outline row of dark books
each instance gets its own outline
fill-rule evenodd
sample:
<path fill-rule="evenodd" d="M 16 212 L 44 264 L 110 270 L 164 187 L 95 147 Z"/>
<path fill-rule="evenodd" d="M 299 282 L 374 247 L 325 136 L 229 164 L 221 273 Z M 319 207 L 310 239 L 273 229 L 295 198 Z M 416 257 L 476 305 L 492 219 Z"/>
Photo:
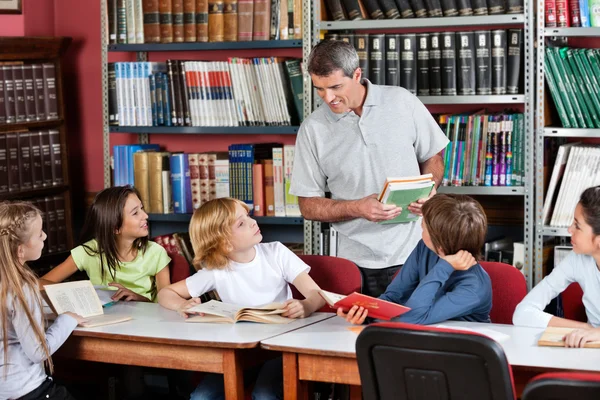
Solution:
<path fill-rule="evenodd" d="M 1 65 L 0 70 L 0 124 L 20 123 L 51 120 L 58 120 L 57 94 L 56 90 L 55 67 L 53 63 L 33 64 L 25 64 L 16 61 L 13 65 Z"/>
<path fill-rule="evenodd" d="M 123 126 L 225 126 L 286 125 L 299 124 L 302 108 L 303 87 L 300 60 L 281 60 L 274 58 L 257 58 L 251 59 L 231 58 L 226 62 L 208 62 L 169 60 L 165 63 L 155 62 L 123 62 L 111 63 L 108 67 L 109 89 L 109 124 Z"/>
<path fill-rule="evenodd" d="M 559 117 L 563 127 L 568 128 L 600 128 L 600 49 L 582 49 L 551 47 L 545 47 L 545 77 Z"/>
<path fill-rule="evenodd" d="M 350 42 L 357 50 L 363 75 L 373 83 L 383 85 L 400 86 L 420 96 L 489 95 L 518 94 L 523 86 L 521 78 L 523 37 L 521 28 L 507 30 L 394 34 L 373 34 L 351 33 L 330 34 L 325 38 Z"/>
<path fill-rule="evenodd" d="M 10 132 L 0 135 L 0 193 L 14 193 L 61 185 L 64 184 L 62 166 L 62 152 L 59 134 L 59 130 L 46 130 L 42 131 L 20 132 Z"/>
<path fill-rule="evenodd" d="M 66 228 L 65 203 L 65 199 L 63 195 L 50 196 L 37 198 L 28 201 L 40 209 L 43 222 L 43 230 L 47 235 L 47 239 L 41 254 L 50 254 L 58 252 L 62 252 L 68 250 L 68 237 Z"/>
<path fill-rule="evenodd" d="M 215 42 L 302 39 L 302 0 L 136 0 L 107 0 L 109 43 L 171 43 L 194 42 Z"/>
<path fill-rule="evenodd" d="M 545 0 L 544 6 L 545 8 L 545 23 L 546 27 L 596 27 L 600 26 L 600 12 L 597 11 L 600 4 L 597 0 Z"/>
<path fill-rule="evenodd" d="M 524 0 L 392 0 L 326 0 L 326 6 L 330 20 L 346 20 L 414 18 L 492 15 L 503 14 L 520 14 L 524 12 Z"/>
<path fill-rule="evenodd" d="M 437 117 L 440 126 L 450 141 L 443 153 L 445 167 L 444 176 L 442 182 L 442 186 L 523 186 L 525 171 L 523 147 L 525 138 L 523 114 L 505 114 L 487 115 L 482 111 L 472 115 L 441 115 Z"/>

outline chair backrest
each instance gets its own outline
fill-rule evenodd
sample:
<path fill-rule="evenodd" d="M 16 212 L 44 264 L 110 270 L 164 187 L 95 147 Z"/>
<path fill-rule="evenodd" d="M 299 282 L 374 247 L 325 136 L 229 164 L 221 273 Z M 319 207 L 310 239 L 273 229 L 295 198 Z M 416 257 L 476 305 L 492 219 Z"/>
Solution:
<path fill-rule="evenodd" d="M 512 371 L 501 346 L 493 340 L 479 333 L 400 323 L 380 323 L 367 326 L 357 338 L 356 352 L 364 400 L 390 399 L 401 400 L 440 400 L 444 399 L 479 400 L 515 400 Z"/>
<path fill-rule="evenodd" d="M 481 261 L 480 264 L 490 277 L 492 286 L 492 308 L 490 314 L 491 322 L 495 323 L 512 324 L 512 318 L 516 307 L 523 299 L 527 293 L 527 287 L 525 279 L 522 273 L 514 267 L 508 264 L 497 262 L 491 262 Z"/>
<path fill-rule="evenodd" d="M 564 314 L 564 318 L 583 322 L 587 322 L 587 315 L 582 301 L 583 291 L 578 283 L 571 283 L 561 294 L 562 306 Z"/>
<path fill-rule="evenodd" d="M 356 291 L 360 293 L 362 280 L 360 272 L 356 264 L 346 259 L 336 257 L 316 255 L 301 255 L 300 257 L 311 269 L 309 274 L 321 289 L 332 292 L 346 295 Z M 292 285 L 292 289 L 294 298 L 304 298 Z M 334 311 L 326 305 L 320 311 L 330 312 Z"/>
<path fill-rule="evenodd" d="M 522 400 L 553 400 L 566 399 L 589 400 L 596 400 L 600 399 L 600 373 L 555 372 L 538 375 L 529 382 L 523 391 Z"/>

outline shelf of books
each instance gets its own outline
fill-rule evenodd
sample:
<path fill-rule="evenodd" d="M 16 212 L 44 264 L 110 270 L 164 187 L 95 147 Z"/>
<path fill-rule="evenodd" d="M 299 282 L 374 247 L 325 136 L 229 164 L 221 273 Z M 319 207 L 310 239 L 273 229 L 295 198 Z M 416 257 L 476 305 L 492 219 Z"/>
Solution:
<path fill-rule="evenodd" d="M 362 75 L 375 84 L 401 86 L 417 96 L 431 111 L 450 141 L 444 152 L 445 170 L 440 193 L 457 193 L 478 196 L 521 196 L 523 200 L 523 218 L 521 234 L 513 241 L 524 243 L 523 270 L 531 287 L 533 256 L 531 241 L 534 233 L 532 228 L 533 144 L 533 68 L 526 68 L 534 53 L 533 16 L 529 0 L 484 0 L 470 2 L 409 0 L 405 1 L 347 0 L 325 0 L 323 11 L 319 2 L 312 3 L 313 35 L 304 37 L 303 41 L 314 45 L 320 40 L 341 40 L 349 42 L 357 49 Z M 318 242 L 322 235 L 320 227 L 312 222 L 313 250 L 318 252 L 322 247 Z"/>
<path fill-rule="evenodd" d="M 363 29 L 367 30 L 378 29 L 395 29 L 418 28 L 473 27 L 515 26 L 522 26 L 525 21 L 525 14 L 501 14 L 499 15 L 485 15 L 455 16 L 423 18 L 412 18 L 360 20 L 320 21 L 319 28 L 327 31 L 344 30 L 354 30 Z"/>
<path fill-rule="evenodd" d="M 62 58 L 72 39 L 61 37 L 1 37 L 0 46 L 3 50 L 0 57 L 0 200 L 24 200 L 34 203 L 41 211 L 44 229 L 48 238 L 42 254 L 57 257 L 73 245 L 72 232 L 71 199 L 69 179 L 62 69 Z M 33 268 L 42 268 L 50 262 L 45 256 Z"/>
<path fill-rule="evenodd" d="M 544 248 L 563 244 L 569 235 L 568 228 L 573 220 L 575 207 L 583 190 L 600 183 L 600 149 L 594 140 L 600 137 L 600 49 L 595 48 L 600 37 L 600 18 L 595 10 L 597 6 L 591 1 L 581 1 L 572 7 L 566 3 L 540 0 L 538 4 L 537 23 L 539 34 L 537 44 L 537 70 L 541 72 L 537 77 L 536 100 L 538 110 L 536 144 L 536 232 L 535 248 L 537 254 L 542 254 Z M 539 283 L 548 267 L 544 263 L 544 258 L 540 256 L 536 258 L 535 281 Z"/>
<path fill-rule="evenodd" d="M 543 131 L 544 133 L 544 137 L 559 137 L 590 138 L 600 138 L 600 129 L 596 129 L 576 128 L 565 128 L 545 127 Z"/>
<path fill-rule="evenodd" d="M 180 51 L 209 51 L 232 50 L 247 50 L 270 49 L 302 48 L 302 40 L 287 39 L 289 40 L 275 40 L 232 42 L 207 42 L 155 43 L 133 44 L 108 44 L 108 52 L 157 52 Z"/>
<path fill-rule="evenodd" d="M 239 3 L 237 12 L 228 8 L 208 11 L 208 2 L 202 1 L 165 0 L 150 2 L 140 0 L 120 1 L 102 0 L 102 38 L 104 129 L 104 185 L 133 185 L 139 190 L 150 220 L 152 237 L 186 231 L 192 212 L 209 200 L 220 197 L 235 197 L 245 202 L 263 229 L 264 240 L 280 240 L 287 243 L 302 243 L 302 220 L 296 198 L 288 194 L 294 150 L 293 137 L 298 131 L 303 113 L 303 83 L 299 57 L 302 46 L 302 3 L 297 0 L 286 2 L 285 7 L 271 7 L 269 3 Z M 285 56 L 247 57 L 248 50 L 267 51 Z M 137 62 L 119 55 L 118 61 L 110 62 L 109 55 L 117 60 L 116 52 L 134 52 Z M 268 135 L 274 139 L 269 143 L 252 143 L 252 137 Z M 207 50 L 211 61 L 198 61 Z M 171 59 L 162 52 L 180 52 Z M 138 134 L 137 144 L 126 134 Z M 111 146 L 111 133 L 116 143 L 129 143 Z M 240 135 L 248 137 L 248 142 L 241 142 Z"/>

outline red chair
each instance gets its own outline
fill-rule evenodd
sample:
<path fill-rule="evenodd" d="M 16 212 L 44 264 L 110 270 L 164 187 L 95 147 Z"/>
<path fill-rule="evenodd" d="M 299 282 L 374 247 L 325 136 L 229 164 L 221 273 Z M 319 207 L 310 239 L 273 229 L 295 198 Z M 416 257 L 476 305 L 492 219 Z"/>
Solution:
<path fill-rule="evenodd" d="M 311 269 L 309 274 L 321 289 L 335 293 L 347 295 L 353 292 L 360 292 L 362 280 L 360 272 L 356 264 L 346 259 L 336 257 L 316 255 L 301 255 L 300 257 Z M 297 299 L 302 299 L 303 297 L 292 285 L 293 297 Z M 334 311 L 326 305 L 319 311 L 330 312 Z"/>
<path fill-rule="evenodd" d="M 589 400 L 596 400 L 600 399 L 600 373 L 555 372 L 538 375 L 529 382 L 523 391 L 522 400 L 559 400 L 566 399 Z"/>
<path fill-rule="evenodd" d="M 584 322 L 588 321 L 587 315 L 582 301 L 583 291 L 578 283 L 572 283 L 561 293 L 562 305 L 564 314 L 564 318 Z"/>
<path fill-rule="evenodd" d="M 527 287 L 525 279 L 522 273 L 514 267 L 505 263 L 480 261 L 480 264 L 490 277 L 492 286 L 492 308 L 490 313 L 491 323 L 512 324 L 512 318 L 516 307 L 523 299 L 527 293 Z"/>
<path fill-rule="evenodd" d="M 471 400 L 512 400 L 516 398 L 511 368 L 501 346 L 493 340 L 478 333 L 402 323 L 378 323 L 367 326 L 358 336 L 356 344 L 356 352 L 364 400 L 419 400 L 423 399 L 432 400 L 452 399 Z"/>

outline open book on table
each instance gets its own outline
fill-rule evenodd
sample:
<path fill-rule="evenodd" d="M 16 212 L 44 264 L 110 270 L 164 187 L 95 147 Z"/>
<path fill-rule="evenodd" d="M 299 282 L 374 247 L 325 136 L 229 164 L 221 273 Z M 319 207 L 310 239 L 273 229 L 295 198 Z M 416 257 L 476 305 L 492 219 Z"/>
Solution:
<path fill-rule="evenodd" d="M 93 327 L 118 323 L 133 319 L 129 316 L 123 315 L 104 315 L 102 304 L 95 289 L 89 280 L 44 285 L 46 297 L 49 305 L 55 314 L 59 315 L 68 312 L 73 312 L 88 320 L 80 325 L 84 327 Z"/>
<path fill-rule="evenodd" d="M 244 307 L 212 300 L 211 301 L 197 305 L 185 311 L 191 315 L 185 322 L 227 323 L 235 323 L 239 321 L 243 321 L 272 324 L 284 324 L 292 322 L 294 320 L 280 315 L 285 311 L 285 305 L 282 303 L 272 303 L 260 306 L 252 307 Z M 204 315 L 193 315 L 197 313 Z"/>
<path fill-rule="evenodd" d="M 411 213 L 408 209 L 408 205 L 420 199 L 427 198 L 430 194 L 434 186 L 434 183 L 432 174 L 423 174 L 425 175 L 401 178 L 387 178 L 385 182 L 382 190 L 378 197 L 379 202 L 386 204 L 394 204 L 402 208 L 401 214 L 391 220 L 380 222 L 382 224 L 390 224 L 411 222 L 417 220 L 419 216 Z"/>
<path fill-rule="evenodd" d="M 547 327 L 546 329 L 538 341 L 538 346 L 564 347 L 565 343 L 563 339 L 566 335 L 577 328 L 555 327 Z M 600 348 L 600 341 L 593 342 L 589 342 L 584 345 L 585 348 Z"/>
<path fill-rule="evenodd" d="M 330 307 L 334 309 L 342 308 L 346 312 L 355 305 L 368 309 L 368 316 L 373 318 L 387 320 L 401 315 L 409 311 L 410 308 L 391 302 L 383 300 L 355 292 L 346 296 L 330 292 L 324 290 L 320 290 L 319 293 Z"/>

